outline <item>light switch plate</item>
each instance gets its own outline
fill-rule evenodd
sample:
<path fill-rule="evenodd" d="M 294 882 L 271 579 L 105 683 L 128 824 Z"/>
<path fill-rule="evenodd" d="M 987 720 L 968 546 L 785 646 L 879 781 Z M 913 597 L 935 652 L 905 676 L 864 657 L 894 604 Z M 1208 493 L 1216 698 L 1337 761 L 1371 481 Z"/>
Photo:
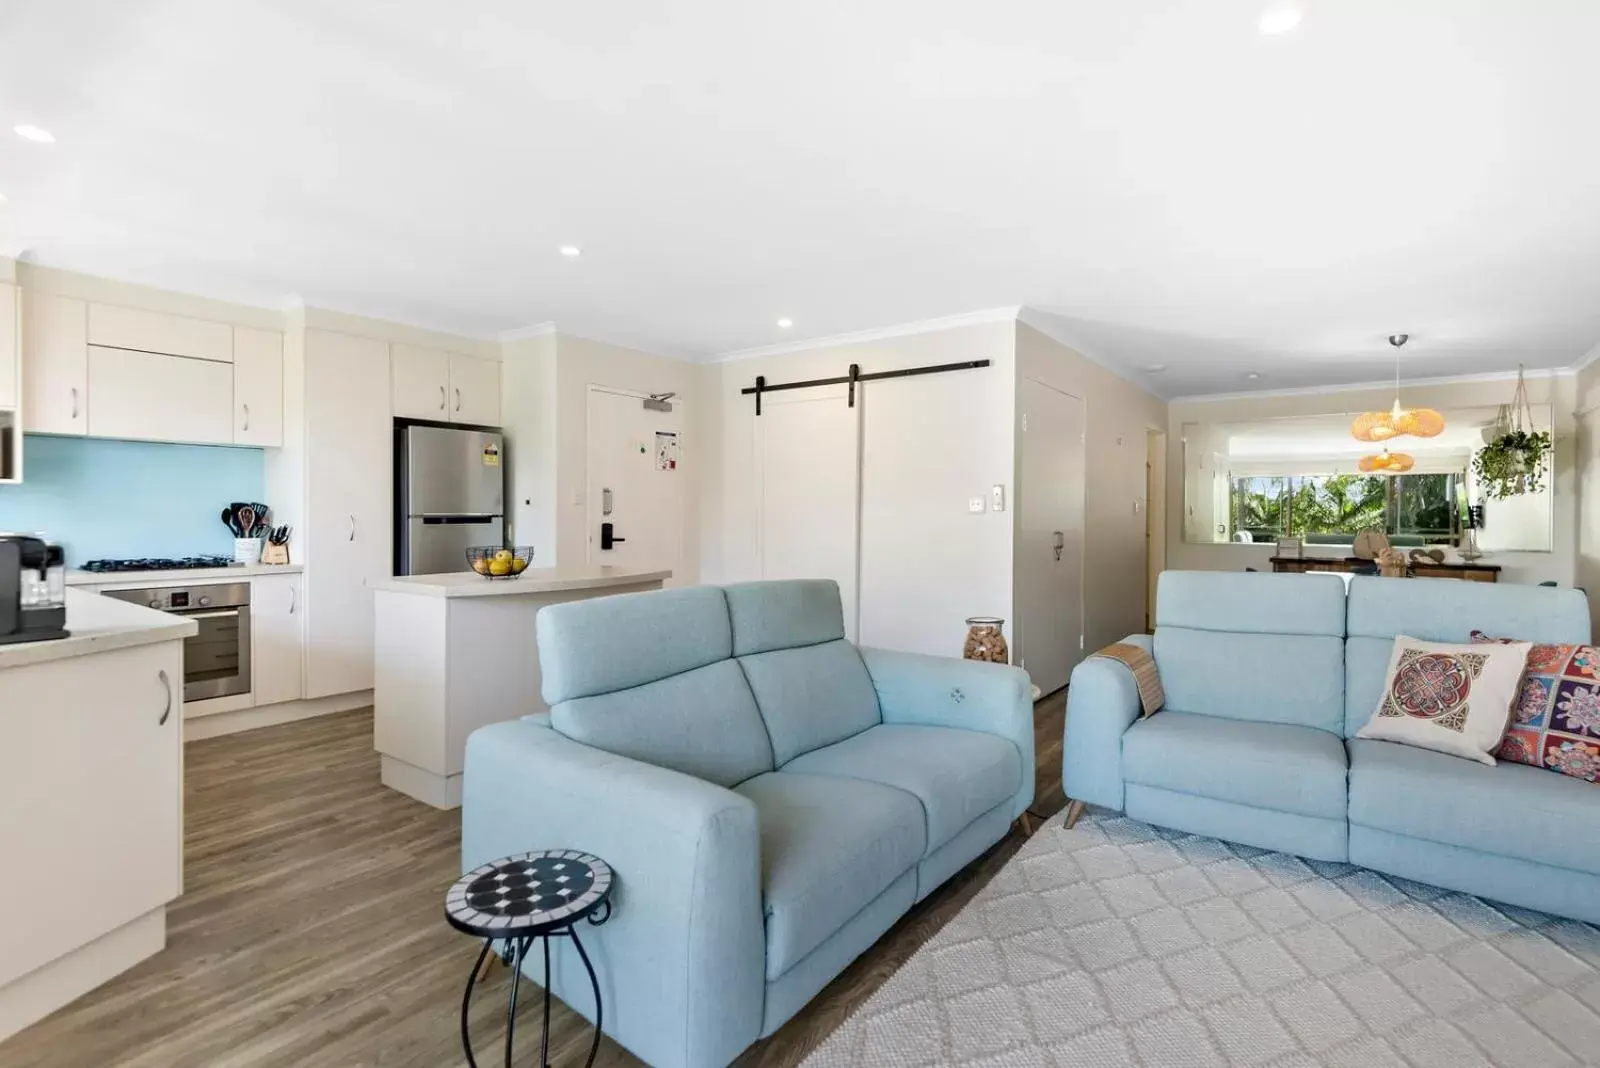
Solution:
<path fill-rule="evenodd" d="M 984 499 L 980 497 L 969 498 L 969 513 L 978 514 L 985 512 L 986 508 Z"/>
<path fill-rule="evenodd" d="M 1005 485 L 997 484 L 992 487 L 991 494 L 991 506 L 993 511 L 997 512 L 1001 512 L 1005 510 Z"/>

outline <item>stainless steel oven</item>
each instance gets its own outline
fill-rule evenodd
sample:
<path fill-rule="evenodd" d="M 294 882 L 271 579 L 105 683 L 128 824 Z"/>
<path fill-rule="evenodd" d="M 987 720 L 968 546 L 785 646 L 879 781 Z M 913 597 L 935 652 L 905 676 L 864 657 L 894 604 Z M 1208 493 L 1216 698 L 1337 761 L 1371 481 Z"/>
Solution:
<path fill-rule="evenodd" d="M 250 585 L 243 582 L 187 586 L 174 586 L 106 591 L 103 595 L 189 618 L 200 626 L 197 634 L 184 640 L 184 700 L 188 702 L 247 693 L 251 691 Z"/>

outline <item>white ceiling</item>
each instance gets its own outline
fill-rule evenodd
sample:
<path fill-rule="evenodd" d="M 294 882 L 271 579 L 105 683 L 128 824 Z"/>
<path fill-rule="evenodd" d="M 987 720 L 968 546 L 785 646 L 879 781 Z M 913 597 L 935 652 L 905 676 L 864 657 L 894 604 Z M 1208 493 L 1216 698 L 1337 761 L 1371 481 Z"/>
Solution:
<path fill-rule="evenodd" d="M 0 9 L 0 254 L 258 304 L 288 299 L 484 336 L 539 323 L 693 358 L 1007 305 L 1039 308 L 1088 353 L 1169 395 L 1383 380 L 1392 370 L 1385 334 L 1408 331 L 1407 375 L 1436 376 L 1570 365 L 1600 341 L 1600 142 L 1595 135 L 1600 6 L 1590 0 L 1307 0 L 1299 27 L 1269 38 L 1256 29 L 1269 0 L 1118 0 L 1114 2 L 895 0 L 774 5 L 738 0 L 553 4 L 511 0 L 5 0 Z M 9 134 L 17 121 L 51 129 L 58 143 L 38 146 Z"/>

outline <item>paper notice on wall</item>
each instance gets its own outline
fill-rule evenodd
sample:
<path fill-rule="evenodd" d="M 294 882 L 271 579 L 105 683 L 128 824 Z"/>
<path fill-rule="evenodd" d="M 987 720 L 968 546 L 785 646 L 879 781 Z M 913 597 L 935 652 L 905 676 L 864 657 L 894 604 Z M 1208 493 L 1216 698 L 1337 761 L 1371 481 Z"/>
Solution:
<path fill-rule="evenodd" d="M 669 471 L 676 469 L 678 461 L 678 436 L 676 432 L 657 431 L 655 435 L 655 446 L 656 466 L 658 470 Z"/>

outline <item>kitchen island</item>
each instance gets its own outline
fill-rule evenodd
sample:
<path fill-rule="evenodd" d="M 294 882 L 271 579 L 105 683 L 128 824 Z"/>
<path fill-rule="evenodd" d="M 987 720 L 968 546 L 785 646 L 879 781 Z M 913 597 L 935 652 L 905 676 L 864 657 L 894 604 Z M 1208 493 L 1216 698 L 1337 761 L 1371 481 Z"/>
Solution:
<path fill-rule="evenodd" d="M 182 805 L 183 641 L 198 630 L 191 620 L 70 589 L 66 593 L 66 639 L 0 645 L 0 752 L 5 758 L 0 783 L 0 851 L 7 876 L 0 880 L 0 1040 L 14 1033 L 164 948 L 166 907 L 182 890 Z"/>
<path fill-rule="evenodd" d="M 382 783 L 442 810 L 460 806 L 466 737 L 479 726 L 548 711 L 542 699 L 534 623 L 538 610 L 546 605 L 609 595 L 660 589 L 672 571 L 584 566 L 528 569 L 516 578 L 489 579 L 473 572 L 374 579 L 375 641 L 375 747 L 380 754 Z"/>

